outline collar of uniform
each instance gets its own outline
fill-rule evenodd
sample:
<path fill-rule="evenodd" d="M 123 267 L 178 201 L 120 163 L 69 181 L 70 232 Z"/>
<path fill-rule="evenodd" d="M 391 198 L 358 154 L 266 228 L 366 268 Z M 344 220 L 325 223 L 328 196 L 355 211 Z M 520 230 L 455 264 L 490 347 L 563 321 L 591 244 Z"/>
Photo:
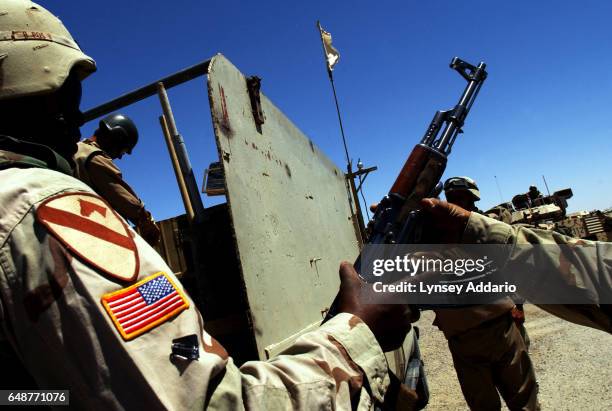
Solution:
<path fill-rule="evenodd" d="M 90 145 L 92 145 L 98 148 L 101 148 L 98 143 L 94 140 L 93 139 L 94 136 L 87 138 L 82 140 L 81 142 Z"/>
<path fill-rule="evenodd" d="M 108 154 L 100 145 L 97 141 L 93 140 L 93 136 L 91 137 L 83 140 L 80 142 L 97 148 L 101 150 L 102 152 L 101 154 L 108 158 L 112 160 L 112 158 Z"/>
<path fill-rule="evenodd" d="M 45 168 L 61 172 L 65 174 L 72 175 L 72 169 L 68 161 L 53 150 L 46 146 L 22 140 L 7 136 L 0 135 L 0 150 L 4 153 L 0 159 L 0 168 L 17 167 L 24 167 L 28 168 L 32 167 L 41 168 Z"/>

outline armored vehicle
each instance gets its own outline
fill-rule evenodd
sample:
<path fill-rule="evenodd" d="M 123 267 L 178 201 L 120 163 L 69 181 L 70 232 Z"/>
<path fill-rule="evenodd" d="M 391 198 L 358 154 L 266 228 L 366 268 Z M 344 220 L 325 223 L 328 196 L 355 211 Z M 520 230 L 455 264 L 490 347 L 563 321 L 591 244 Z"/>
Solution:
<path fill-rule="evenodd" d="M 599 211 L 583 211 L 567 214 L 568 200 L 574 196 L 571 188 L 566 188 L 545 196 L 540 192 L 536 186 L 530 186 L 528 193 L 514 195 L 510 203 L 503 203 L 485 212 L 499 214 L 500 210 L 505 210 L 511 214 L 508 224 L 527 224 L 537 228 L 553 230 L 577 238 L 602 241 L 612 241 L 612 213 Z"/>

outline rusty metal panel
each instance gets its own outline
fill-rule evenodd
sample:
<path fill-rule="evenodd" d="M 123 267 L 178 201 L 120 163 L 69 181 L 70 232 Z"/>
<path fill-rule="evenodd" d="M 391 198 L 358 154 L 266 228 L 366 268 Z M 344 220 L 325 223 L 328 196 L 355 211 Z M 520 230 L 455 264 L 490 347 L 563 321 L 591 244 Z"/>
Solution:
<path fill-rule="evenodd" d="M 248 303 L 252 318 L 259 357 L 263 359 L 276 353 L 286 345 L 289 336 L 295 336 L 319 323 L 322 317 L 321 311 L 329 306 L 339 288 L 338 269 L 340 260 L 353 260 L 359 252 L 356 234 L 350 218 L 349 197 L 344 175 L 263 93 L 249 94 L 246 78 L 222 55 L 216 55 L 209 66 L 208 88 L 215 136 L 225 177 L 226 191 Z"/>

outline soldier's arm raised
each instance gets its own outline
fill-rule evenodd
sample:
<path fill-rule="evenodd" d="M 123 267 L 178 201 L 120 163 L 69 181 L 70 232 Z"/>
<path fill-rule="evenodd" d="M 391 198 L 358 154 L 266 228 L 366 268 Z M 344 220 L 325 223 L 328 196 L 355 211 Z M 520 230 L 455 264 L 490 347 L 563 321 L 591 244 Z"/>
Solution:
<path fill-rule="evenodd" d="M 513 273 L 512 280 L 523 283 L 521 294 L 539 307 L 566 320 L 612 333 L 612 311 L 609 304 L 612 299 L 612 243 L 597 242 L 572 238 L 553 231 L 536 229 L 523 226 L 512 226 L 496 220 L 472 213 L 463 234 L 462 242 L 471 243 L 497 243 L 514 245 L 506 263 L 505 271 Z M 540 302 L 551 301 L 551 294 L 559 291 L 575 293 L 577 302 L 587 298 L 592 304 L 550 304 Z"/>
<path fill-rule="evenodd" d="M 551 231 L 535 229 L 522 226 L 513 226 L 476 213 L 471 213 L 453 204 L 435 199 L 427 199 L 422 202 L 424 210 L 432 217 L 431 221 L 432 227 L 438 234 L 442 242 L 451 243 L 482 244 L 503 244 L 512 245 L 508 249 L 507 260 L 500 264 L 506 273 L 512 273 L 512 280 L 516 282 L 522 296 L 527 297 L 531 302 L 552 313 L 566 320 L 612 333 L 612 311 L 609 304 L 612 299 L 612 243 L 579 240 Z M 589 304 L 546 304 L 540 302 L 554 300 L 554 292 L 561 290 L 567 296 L 576 295 L 575 301 L 589 301 Z"/>

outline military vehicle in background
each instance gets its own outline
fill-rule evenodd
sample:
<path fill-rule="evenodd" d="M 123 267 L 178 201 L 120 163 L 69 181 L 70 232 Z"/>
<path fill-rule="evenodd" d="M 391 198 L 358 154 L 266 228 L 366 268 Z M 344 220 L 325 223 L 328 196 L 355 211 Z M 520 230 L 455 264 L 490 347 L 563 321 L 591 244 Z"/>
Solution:
<path fill-rule="evenodd" d="M 612 208 L 605 211 L 581 211 L 568 214 L 567 209 L 568 205 L 567 200 L 574 196 L 571 188 L 562 189 L 546 196 L 541 193 L 536 186 L 530 186 L 527 193 L 515 195 L 510 202 L 500 204 L 488 210 L 485 214 L 493 214 L 506 217 L 501 220 L 510 224 L 526 224 L 537 228 L 551 230 L 576 238 L 601 241 L 612 241 Z"/>
<path fill-rule="evenodd" d="M 605 212 L 598 210 L 588 212 L 583 211 L 570 214 L 564 219 L 557 223 L 557 231 L 578 238 L 602 241 L 612 241 L 612 211 Z"/>

